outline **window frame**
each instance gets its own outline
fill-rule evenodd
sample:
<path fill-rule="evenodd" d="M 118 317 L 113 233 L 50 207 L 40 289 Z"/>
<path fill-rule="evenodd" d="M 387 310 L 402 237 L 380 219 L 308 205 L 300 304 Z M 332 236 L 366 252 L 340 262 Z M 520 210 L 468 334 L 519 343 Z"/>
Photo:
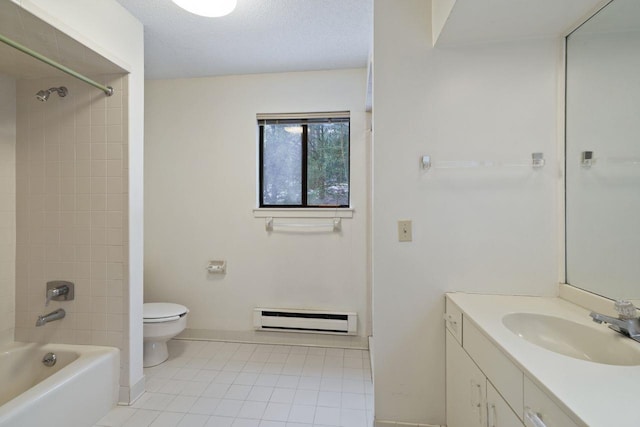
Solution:
<path fill-rule="evenodd" d="M 339 209 L 350 208 L 351 202 L 351 123 L 349 111 L 338 113 L 324 113 L 280 115 L 258 115 L 258 164 L 259 168 L 258 175 L 258 209 Z M 348 139 L 347 160 L 348 164 L 347 179 L 348 186 L 347 205 L 308 205 L 308 125 L 325 123 L 348 123 Z M 301 204 L 264 204 L 264 197 L 264 125 L 285 124 L 298 125 L 302 127 L 301 142 Z"/>

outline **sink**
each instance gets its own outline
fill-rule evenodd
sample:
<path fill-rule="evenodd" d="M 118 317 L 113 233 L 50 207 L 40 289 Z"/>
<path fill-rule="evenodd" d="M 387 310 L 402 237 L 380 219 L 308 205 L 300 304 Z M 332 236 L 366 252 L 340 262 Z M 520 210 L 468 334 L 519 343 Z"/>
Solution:
<path fill-rule="evenodd" d="M 616 365 L 640 365 L 640 344 L 617 333 L 596 325 L 592 327 L 554 316 L 532 313 L 511 313 L 503 317 L 502 322 L 510 331 L 529 342 L 554 352 L 575 358 L 603 364 Z"/>

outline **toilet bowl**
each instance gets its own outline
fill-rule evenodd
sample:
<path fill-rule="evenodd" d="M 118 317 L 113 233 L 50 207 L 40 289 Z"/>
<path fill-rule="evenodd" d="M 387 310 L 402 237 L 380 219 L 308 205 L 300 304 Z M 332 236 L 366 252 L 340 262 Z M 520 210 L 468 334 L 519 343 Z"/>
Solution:
<path fill-rule="evenodd" d="M 177 335 L 185 329 L 188 310 L 185 306 L 179 304 L 169 303 L 143 303 L 143 316 L 144 320 L 143 331 L 143 340 L 144 344 L 143 353 L 143 367 L 149 367 L 157 365 L 167 360 L 168 354 L 167 341 Z"/>

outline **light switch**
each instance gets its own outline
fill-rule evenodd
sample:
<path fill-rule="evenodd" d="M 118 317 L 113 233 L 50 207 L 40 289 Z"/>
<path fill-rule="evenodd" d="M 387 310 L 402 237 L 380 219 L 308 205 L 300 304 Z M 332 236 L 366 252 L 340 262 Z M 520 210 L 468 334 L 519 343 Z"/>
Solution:
<path fill-rule="evenodd" d="M 398 223 L 398 241 L 403 242 L 412 242 L 412 220 L 399 220 Z"/>

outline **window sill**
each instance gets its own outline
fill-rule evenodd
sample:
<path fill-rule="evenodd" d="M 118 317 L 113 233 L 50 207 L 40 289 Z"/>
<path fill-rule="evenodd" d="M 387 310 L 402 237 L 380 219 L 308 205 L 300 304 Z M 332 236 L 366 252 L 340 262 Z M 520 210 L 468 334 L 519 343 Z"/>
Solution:
<path fill-rule="evenodd" d="M 257 208 L 253 210 L 253 218 L 268 218 L 272 217 L 281 218 L 353 218 L 354 210 L 353 208 L 280 208 Z"/>

